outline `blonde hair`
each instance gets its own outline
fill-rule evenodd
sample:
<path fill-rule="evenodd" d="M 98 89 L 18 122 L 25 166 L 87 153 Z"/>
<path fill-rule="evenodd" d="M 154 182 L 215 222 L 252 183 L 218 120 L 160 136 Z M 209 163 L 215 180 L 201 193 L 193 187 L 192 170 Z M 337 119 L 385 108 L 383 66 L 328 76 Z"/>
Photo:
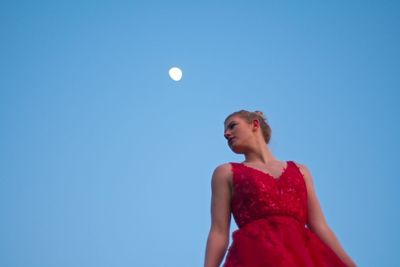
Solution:
<path fill-rule="evenodd" d="M 228 115 L 224 122 L 224 124 L 226 123 L 228 119 L 234 116 L 238 116 L 244 119 L 249 123 L 251 123 L 256 118 L 259 122 L 263 137 L 267 145 L 268 144 L 269 144 L 271 137 L 272 131 L 268 123 L 266 118 L 263 113 L 263 112 L 257 110 L 253 112 L 245 110 L 239 110 Z"/>

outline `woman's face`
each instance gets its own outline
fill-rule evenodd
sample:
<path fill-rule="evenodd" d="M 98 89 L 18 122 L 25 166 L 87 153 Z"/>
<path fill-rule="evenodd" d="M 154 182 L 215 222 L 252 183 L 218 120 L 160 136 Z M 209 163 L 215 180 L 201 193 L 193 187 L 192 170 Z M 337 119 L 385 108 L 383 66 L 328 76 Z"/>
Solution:
<path fill-rule="evenodd" d="M 250 138 L 252 138 L 252 124 L 249 123 L 244 119 L 237 115 L 231 117 L 227 120 L 225 124 L 224 135 L 228 142 L 228 146 L 230 147 L 233 152 L 240 154 L 244 152 Z"/>

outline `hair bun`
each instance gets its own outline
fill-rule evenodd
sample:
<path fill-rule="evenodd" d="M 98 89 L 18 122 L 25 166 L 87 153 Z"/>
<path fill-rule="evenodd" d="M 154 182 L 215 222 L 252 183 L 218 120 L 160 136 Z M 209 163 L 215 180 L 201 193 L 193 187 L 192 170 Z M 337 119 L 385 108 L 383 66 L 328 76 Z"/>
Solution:
<path fill-rule="evenodd" d="M 266 118 L 263 113 L 263 112 L 257 110 L 253 112 L 255 113 L 261 117 L 265 120 L 266 120 Z"/>

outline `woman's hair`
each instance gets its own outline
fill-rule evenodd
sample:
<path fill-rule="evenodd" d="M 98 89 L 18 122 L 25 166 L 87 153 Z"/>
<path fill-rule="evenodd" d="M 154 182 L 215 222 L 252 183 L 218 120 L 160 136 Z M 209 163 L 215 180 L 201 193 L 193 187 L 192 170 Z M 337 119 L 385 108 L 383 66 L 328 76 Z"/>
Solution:
<path fill-rule="evenodd" d="M 249 123 L 251 123 L 254 119 L 258 119 L 262 133 L 263 136 L 266 143 L 269 144 L 271 137 L 272 130 L 267 122 L 267 120 L 263 113 L 260 111 L 256 111 L 252 112 L 245 110 L 242 110 L 231 113 L 225 120 L 224 123 L 225 124 L 229 118 L 236 115 L 244 119 Z"/>

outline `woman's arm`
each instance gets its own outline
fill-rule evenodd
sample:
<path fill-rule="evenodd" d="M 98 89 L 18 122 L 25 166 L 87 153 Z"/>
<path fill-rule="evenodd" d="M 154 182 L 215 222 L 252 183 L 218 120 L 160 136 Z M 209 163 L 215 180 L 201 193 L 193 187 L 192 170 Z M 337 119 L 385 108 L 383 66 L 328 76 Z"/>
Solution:
<path fill-rule="evenodd" d="M 216 168 L 212 176 L 212 187 L 211 210 L 211 225 L 208 237 L 206 249 L 204 267 L 218 267 L 221 263 L 229 243 L 230 212 L 231 186 L 232 177 L 230 164 L 223 164 Z"/>
<path fill-rule="evenodd" d="M 307 189 L 308 207 L 308 221 L 307 223 L 310 230 L 317 234 L 342 260 L 348 267 L 354 267 L 357 265 L 355 263 L 345 251 L 339 242 L 333 231 L 332 231 L 327 223 L 322 210 L 314 188 L 313 179 L 311 174 L 308 168 L 304 165 L 299 164 L 300 170 L 303 174 Z"/>

